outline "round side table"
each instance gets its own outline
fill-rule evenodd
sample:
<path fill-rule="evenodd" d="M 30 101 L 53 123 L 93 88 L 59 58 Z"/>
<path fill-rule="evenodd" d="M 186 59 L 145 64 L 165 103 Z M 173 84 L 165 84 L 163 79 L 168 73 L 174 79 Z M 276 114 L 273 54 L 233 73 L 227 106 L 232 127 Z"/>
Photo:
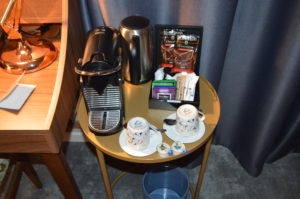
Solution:
<path fill-rule="evenodd" d="M 158 153 L 156 152 L 148 156 L 142 157 L 138 157 L 132 156 L 123 151 L 119 144 L 119 140 L 120 132 L 107 136 L 98 136 L 91 132 L 88 127 L 88 117 L 84 101 L 82 97 L 80 97 L 77 109 L 78 120 L 85 135 L 89 141 L 96 149 L 98 161 L 108 198 L 113 198 L 111 187 L 106 167 L 106 163 L 104 157 L 104 153 L 115 158 L 126 161 L 136 163 L 160 163 L 172 161 L 186 156 L 186 154 L 172 155 L 165 157 L 160 157 Z M 204 150 L 197 182 L 193 198 L 198 198 L 208 158 L 213 136 L 213 132 L 218 122 L 220 114 L 220 104 L 218 96 L 215 90 L 209 82 L 205 78 L 200 76 L 199 82 L 200 96 L 200 103 L 199 108 L 201 108 L 206 115 L 205 124 L 205 132 L 203 137 L 197 141 L 189 144 L 185 144 L 187 150 L 191 153 L 204 146 Z M 123 85 L 123 90 L 125 110 L 125 122 L 127 122 L 130 118 L 138 116 L 146 118 L 151 123 L 161 129 L 163 125 L 163 119 L 175 112 L 173 111 L 154 109 L 150 109 L 148 106 L 148 99 L 150 91 L 151 82 L 140 85 L 133 85 L 126 82 Z M 163 141 L 171 145 L 174 142 L 163 133 L 162 135 Z"/>

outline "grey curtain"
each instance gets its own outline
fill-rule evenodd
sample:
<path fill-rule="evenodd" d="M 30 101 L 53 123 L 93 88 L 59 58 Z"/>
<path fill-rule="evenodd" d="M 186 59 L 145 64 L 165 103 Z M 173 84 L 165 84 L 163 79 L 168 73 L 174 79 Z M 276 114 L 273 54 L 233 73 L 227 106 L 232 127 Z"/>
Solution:
<path fill-rule="evenodd" d="M 265 163 L 275 161 L 300 146 L 300 20 L 300 1 L 294 0 L 289 1 L 275 0 L 177 0 L 150 0 L 146 1 L 136 0 L 81 0 L 81 5 L 85 30 L 104 25 L 111 26 L 118 28 L 120 21 L 127 16 L 136 14 L 144 16 L 150 19 L 152 24 L 200 25 L 204 27 L 204 31 L 200 65 L 200 73 L 208 79 L 218 91 L 221 103 L 221 118 L 215 133 L 215 143 L 228 147 L 248 173 L 253 176 L 258 176 L 262 170 Z"/>

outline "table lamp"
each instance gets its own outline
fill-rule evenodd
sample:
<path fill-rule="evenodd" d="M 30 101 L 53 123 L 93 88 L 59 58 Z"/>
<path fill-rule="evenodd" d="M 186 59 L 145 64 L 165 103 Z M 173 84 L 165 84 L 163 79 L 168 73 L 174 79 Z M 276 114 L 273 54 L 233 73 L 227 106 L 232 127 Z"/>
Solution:
<path fill-rule="evenodd" d="M 57 55 L 57 51 L 54 45 L 49 41 L 45 39 L 40 36 L 35 36 L 30 38 L 24 39 L 20 26 L 20 20 L 22 5 L 22 0 L 10 0 L 0 22 L 1 28 L 5 35 L 6 36 L 2 36 L 2 39 L 0 47 L 0 67 L 5 71 L 9 73 L 16 74 L 29 73 L 37 71 L 42 69 L 51 64 L 55 59 Z"/>

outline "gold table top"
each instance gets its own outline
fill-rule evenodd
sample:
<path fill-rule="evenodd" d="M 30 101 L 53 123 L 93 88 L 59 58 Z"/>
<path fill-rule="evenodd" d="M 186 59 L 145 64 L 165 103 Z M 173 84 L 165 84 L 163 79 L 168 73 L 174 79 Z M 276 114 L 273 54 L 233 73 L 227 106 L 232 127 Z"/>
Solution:
<path fill-rule="evenodd" d="M 158 153 L 156 152 L 148 156 L 141 157 L 137 157 L 130 155 L 123 151 L 119 144 L 119 137 L 121 132 L 112 135 L 104 136 L 98 136 L 91 132 L 88 127 L 88 117 L 83 97 L 80 97 L 77 109 L 78 119 L 81 127 L 88 140 L 98 149 L 110 156 L 126 161 L 138 163 L 159 163 L 174 160 L 184 156 L 187 154 L 171 155 L 167 157 L 160 157 Z M 150 109 L 148 105 L 148 99 L 150 91 L 151 82 L 139 85 L 133 85 L 126 82 L 123 85 L 123 91 L 125 110 L 125 122 L 127 122 L 130 118 L 138 116 L 146 118 L 151 124 L 153 124 L 159 128 L 162 128 L 163 124 L 163 119 L 175 111 L 156 109 Z M 213 135 L 213 132 L 218 122 L 220 114 L 220 104 L 218 96 L 215 90 L 209 82 L 205 78 L 200 76 L 199 80 L 200 86 L 199 85 L 200 93 L 200 107 L 206 115 L 205 124 L 205 132 L 203 137 L 196 142 L 185 144 L 187 151 L 191 153 L 204 145 L 209 138 Z M 162 133 L 163 141 L 171 145 L 174 142 L 164 133 Z"/>

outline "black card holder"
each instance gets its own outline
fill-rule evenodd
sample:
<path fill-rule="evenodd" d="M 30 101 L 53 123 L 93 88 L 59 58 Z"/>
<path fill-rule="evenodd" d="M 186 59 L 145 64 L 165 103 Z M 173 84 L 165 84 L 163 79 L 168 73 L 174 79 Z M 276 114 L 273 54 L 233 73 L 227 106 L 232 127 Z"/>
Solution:
<path fill-rule="evenodd" d="M 196 60 L 194 66 L 194 70 L 195 74 L 199 75 L 200 65 L 200 59 L 202 42 L 203 32 L 203 27 L 201 26 L 174 25 L 173 25 L 162 25 L 158 24 L 154 26 L 154 41 L 153 45 L 154 49 L 153 56 L 154 54 L 153 61 L 155 72 L 160 66 L 162 61 L 161 48 L 162 43 L 161 42 L 161 36 L 163 32 L 164 31 L 169 30 L 173 30 L 184 33 L 185 34 L 191 34 L 199 36 L 199 43 L 197 47 L 196 58 Z M 157 109 L 172 110 L 176 110 L 180 105 L 187 104 L 191 104 L 197 107 L 200 103 L 200 95 L 199 84 L 200 80 L 198 82 L 195 89 L 195 94 L 194 101 L 176 100 L 163 100 L 153 99 L 152 96 L 152 89 L 150 90 L 149 101 L 149 108 Z"/>

